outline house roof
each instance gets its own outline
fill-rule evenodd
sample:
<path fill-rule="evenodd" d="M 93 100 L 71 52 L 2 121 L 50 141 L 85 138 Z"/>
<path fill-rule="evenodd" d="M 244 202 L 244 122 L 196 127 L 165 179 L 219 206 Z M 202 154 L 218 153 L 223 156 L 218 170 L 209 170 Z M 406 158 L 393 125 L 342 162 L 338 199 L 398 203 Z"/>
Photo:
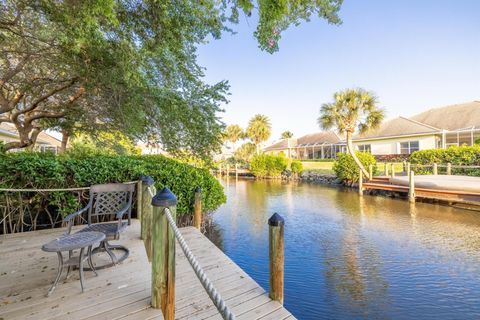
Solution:
<path fill-rule="evenodd" d="M 37 139 L 37 143 L 40 144 L 44 144 L 56 146 L 60 146 L 62 142 L 58 139 L 47 133 L 42 131 L 38 136 Z M 18 133 L 16 129 L 12 124 L 4 122 L 0 123 L 0 134 L 6 135 L 17 138 L 18 140 Z"/>
<path fill-rule="evenodd" d="M 328 144 L 333 144 L 337 143 L 341 141 L 340 137 L 334 132 L 332 131 L 321 131 L 323 132 L 319 132 L 311 134 L 306 135 L 299 138 L 298 139 L 298 146 L 302 146 Z"/>
<path fill-rule="evenodd" d="M 384 122 L 378 129 L 372 130 L 362 134 L 355 135 L 353 140 L 374 139 L 378 139 L 392 137 L 424 134 L 433 133 L 440 131 L 438 128 L 428 125 L 403 117 L 400 117 Z"/>
<path fill-rule="evenodd" d="M 282 149 L 286 149 L 290 147 L 295 147 L 297 144 L 297 139 L 293 138 L 288 138 L 290 139 L 283 139 L 265 148 L 264 147 L 264 151 L 268 151 Z"/>
<path fill-rule="evenodd" d="M 283 139 L 265 148 L 264 151 L 281 150 L 289 148 L 301 147 L 318 145 L 327 144 L 334 144 L 342 141 L 340 138 L 335 132 L 331 131 L 325 131 L 306 135 L 299 138 Z"/>
<path fill-rule="evenodd" d="M 457 130 L 475 127 L 480 129 L 480 101 L 474 101 L 470 102 L 431 109 L 411 117 L 411 119 L 428 125 L 447 130 Z"/>

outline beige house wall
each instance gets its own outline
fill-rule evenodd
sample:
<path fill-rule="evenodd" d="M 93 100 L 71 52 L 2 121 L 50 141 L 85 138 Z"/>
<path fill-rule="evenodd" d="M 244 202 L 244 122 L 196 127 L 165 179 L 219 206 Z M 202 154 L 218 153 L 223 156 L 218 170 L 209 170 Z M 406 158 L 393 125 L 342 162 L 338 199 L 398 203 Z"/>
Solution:
<path fill-rule="evenodd" d="M 400 154 L 400 143 L 404 142 L 413 141 L 419 141 L 419 150 L 435 149 L 437 146 L 437 137 L 434 135 L 428 135 L 426 136 L 411 136 L 399 138 L 377 139 L 373 140 L 355 141 L 353 143 L 356 148 L 360 145 L 370 144 L 371 148 L 371 153 L 374 155 L 379 155 Z"/>
<path fill-rule="evenodd" d="M 11 136 L 9 135 L 5 135 L 1 133 L 0 134 L 0 141 L 5 142 L 3 143 L 14 142 L 19 141 L 19 139 Z"/>

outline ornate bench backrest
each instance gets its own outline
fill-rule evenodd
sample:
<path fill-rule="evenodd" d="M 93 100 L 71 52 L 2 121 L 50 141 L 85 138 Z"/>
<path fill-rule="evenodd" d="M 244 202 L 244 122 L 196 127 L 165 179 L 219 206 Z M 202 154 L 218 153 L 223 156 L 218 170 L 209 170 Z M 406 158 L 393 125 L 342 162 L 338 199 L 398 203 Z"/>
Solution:
<path fill-rule="evenodd" d="M 134 184 L 111 183 L 113 184 L 103 184 L 90 186 L 90 198 L 89 200 L 90 206 L 88 214 L 88 224 L 91 225 L 93 216 L 109 216 L 117 214 L 121 210 L 128 206 L 128 211 L 127 211 L 129 223 L 131 218 L 131 209 L 133 193 L 135 188 Z"/>

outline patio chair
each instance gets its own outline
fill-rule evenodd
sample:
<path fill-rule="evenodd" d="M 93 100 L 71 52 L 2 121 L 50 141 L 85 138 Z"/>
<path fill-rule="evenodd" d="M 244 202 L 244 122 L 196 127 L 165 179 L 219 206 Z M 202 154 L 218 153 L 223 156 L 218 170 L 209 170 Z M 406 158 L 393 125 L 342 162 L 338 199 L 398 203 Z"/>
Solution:
<path fill-rule="evenodd" d="M 91 186 L 89 194 L 89 201 L 86 207 L 65 217 L 64 222 L 68 222 L 68 228 L 65 234 L 70 234 L 73 223 L 75 217 L 88 211 L 87 220 L 88 226 L 77 232 L 86 232 L 95 231 L 105 233 L 105 238 L 98 247 L 93 250 L 94 253 L 104 251 L 110 256 L 112 263 L 104 266 L 96 267 L 96 269 L 100 269 L 114 265 L 126 259 L 129 254 L 129 250 L 125 246 L 119 245 L 113 245 L 108 242 L 111 240 L 118 240 L 121 232 L 125 230 L 131 223 L 131 210 L 133 193 L 135 188 L 134 184 L 111 183 L 113 184 L 104 184 Z M 119 259 L 113 252 L 113 250 L 119 250 L 125 252 Z M 127 221 L 123 220 L 125 215 L 127 215 Z M 114 216 L 117 221 L 113 222 Z M 97 220 L 95 224 L 93 220 Z"/>

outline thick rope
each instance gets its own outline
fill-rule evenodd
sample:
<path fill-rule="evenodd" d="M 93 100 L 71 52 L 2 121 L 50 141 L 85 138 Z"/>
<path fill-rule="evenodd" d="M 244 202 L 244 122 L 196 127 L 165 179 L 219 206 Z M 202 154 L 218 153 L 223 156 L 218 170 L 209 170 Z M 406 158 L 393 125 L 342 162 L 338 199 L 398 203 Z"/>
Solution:
<path fill-rule="evenodd" d="M 177 239 L 184 253 L 198 278 L 219 312 L 225 320 L 234 320 L 235 316 L 226 305 L 222 298 L 204 272 L 202 268 L 189 248 L 183 236 L 176 225 L 174 220 L 169 209 L 165 208 L 164 212 L 169 223 L 172 228 Z"/>

